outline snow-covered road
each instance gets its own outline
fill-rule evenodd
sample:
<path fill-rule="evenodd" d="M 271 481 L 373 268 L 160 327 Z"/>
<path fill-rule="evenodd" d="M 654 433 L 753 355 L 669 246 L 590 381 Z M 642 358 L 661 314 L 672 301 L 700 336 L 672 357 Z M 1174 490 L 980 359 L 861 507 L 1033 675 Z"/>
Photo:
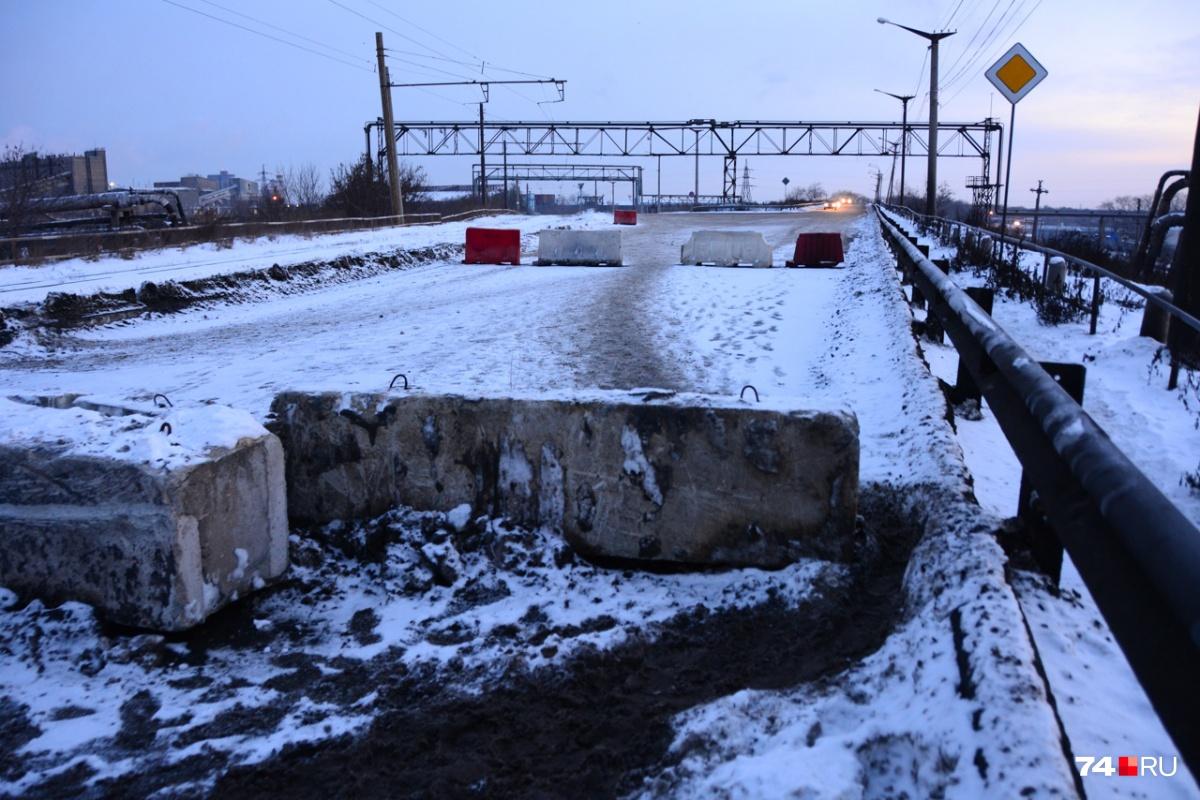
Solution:
<path fill-rule="evenodd" d="M 160 393 L 183 400 L 216 400 L 264 415 L 274 393 L 284 388 L 378 389 L 400 371 L 423 390 L 661 386 L 727 393 L 753 382 L 763 391 L 802 396 L 808 392 L 807 376 L 793 356 L 813 353 L 812 340 L 820 335 L 837 273 L 817 270 L 685 268 L 677 265 L 680 244 L 697 228 L 760 230 L 783 257 L 800 230 L 840 230 L 856 213 L 792 213 L 643 215 L 641 225 L 623 230 L 626 268 L 471 266 L 438 262 L 262 303 L 203 308 L 51 337 L 44 346 L 0 349 L 0 369 L 9 388 L 28 393 L 83 392 L 128 398 Z M 577 227 L 594 227 L 600 214 L 567 220 Z M 430 230 L 426 238 L 460 234 Z"/>
<path fill-rule="evenodd" d="M 841 564 L 806 563 L 779 573 L 739 570 L 695 576 L 649 576 L 574 562 L 548 532 L 522 532 L 485 519 L 471 536 L 440 517 L 401 510 L 371 525 L 293 536 L 289 583 L 248 600 L 192 641 L 110 635 L 80 603 L 53 611 L 36 602 L 0 614 L 1 684 L 29 770 L 9 787 L 47 786 L 61 774 L 67 786 L 104 791 L 128 779 L 131 793 L 187 784 L 206 792 L 223 772 L 229 796 L 261 794 L 272 786 L 302 796 L 329 795 L 318 779 L 412 779 L 392 737 L 416 723 L 459 748 L 460 730 L 498 730 L 468 765 L 500 780 L 509 762 L 533 769 L 490 746 L 542 735 L 517 754 L 577 753 L 595 795 L 611 776 L 566 708 L 623 700 L 659 731 L 639 752 L 632 791 L 654 796 L 1012 796 L 1019 793 L 1070 794 L 1070 767 L 994 533 L 996 520 L 969 502 L 969 477 L 937 387 L 910 333 L 912 320 L 875 221 L 857 212 L 644 215 L 636 228 L 623 229 L 626 268 L 521 267 L 426 263 L 247 302 L 209 302 L 181 312 L 22 338 L 0 351 L 0 378 L 9 394 L 83 393 L 147 401 L 158 391 L 180 402 L 214 400 L 264 416 L 280 389 L 380 390 L 400 371 L 421 391 L 547 392 L 649 386 L 735 395 L 744 384 L 800 407 L 849 406 L 860 419 L 864 525 L 869 537 L 896 527 L 921 537 L 877 598 L 846 582 Z M 847 651 L 853 660 L 820 680 L 755 678 L 760 656 L 779 648 L 756 616 L 746 631 L 735 618 L 730 648 L 761 647 L 741 666 L 715 656 L 734 681 L 710 691 L 707 675 L 692 668 L 694 644 L 680 663 L 658 660 L 671 645 L 671 624 L 769 610 L 794 623 L 824 614 L 839 590 L 886 611 L 887 641 Z M 762 231 L 781 265 L 799 231 L 841 230 L 848 241 L 846 269 L 735 269 L 678 266 L 679 247 L 694 229 Z M 462 241 L 459 227 L 374 232 L 356 243 L 316 243 L 327 259 L 347 248 L 365 253 Z M 606 216 L 519 219 L 527 262 L 540 226 L 606 227 Z M 464 674 L 496 690 L 465 711 L 428 693 L 430 686 L 463 689 Z M 97 265 L 74 276 L 92 288 L 128 288 L 143 278 Z M 433 545 L 455 565 L 447 586 L 425 579 L 420 553 Z M 259 244 L 263 251 L 238 267 L 269 268 L 286 245 Z M 512 680 L 532 680 L 530 694 L 512 702 Z M 584 687 L 560 702 L 562 674 Z M 381 542 L 378 563 L 353 554 L 348 541 L 366 553 Z M 838 636 L 857 628 L 854 616 L 829 626 Z M 436 778 L 466 787 L 475 778 L 455 772 Z M 660 671 L 680 683 L 651 693 Z M 518 546 L 465 548 L 477 538 Z M 410 704 L 423 704 L 431 719 L 409 717 Z M 307 740 L 312 750 L 279 748 Z M 596 673 L 616 683 L 587 684 Z M 487 705 L 508 696 L 514 708 Z"/>

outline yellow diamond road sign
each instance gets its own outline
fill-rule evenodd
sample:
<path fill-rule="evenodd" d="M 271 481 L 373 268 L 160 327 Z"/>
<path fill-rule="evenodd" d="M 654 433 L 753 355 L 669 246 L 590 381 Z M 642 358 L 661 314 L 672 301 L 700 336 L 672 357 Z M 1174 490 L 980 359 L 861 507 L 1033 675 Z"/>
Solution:
<path fill-rule="evenodd" d="M 987 70 L 985 77 L 1014 105 L 1047 76 L 1048 72 L 1020 43 L 1015 45 Z"/>

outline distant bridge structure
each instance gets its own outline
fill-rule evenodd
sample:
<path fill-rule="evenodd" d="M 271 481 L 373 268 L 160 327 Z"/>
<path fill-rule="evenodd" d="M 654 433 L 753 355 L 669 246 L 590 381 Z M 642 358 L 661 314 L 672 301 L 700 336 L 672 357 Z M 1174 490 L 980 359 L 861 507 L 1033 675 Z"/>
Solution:
<path fill-rule="evenodd" d="M 692 119 L 684 121 L 599 121 L 595 122 L 515 121 L 396 121 L 394 142 L 399 156 L 478 156 L 483 164 L 488 158 L 531 157 L 630 157 L 691 156 L 698 162 L 701 156 L 724 158 L 722 197 L 731 201 L 737 194 L 737 157 L 742 156 L 832 156 L 881 157 L 890 155 L 893 144 L 907 136 L 907 154 L 916 157 L 928 156 L 927 126 L 897 122 L 831 122 Z M 982 176 L 991 173 L 993 135 L 997 136 L 997 180 L 999 184 L 999 151 L 1003 145 L 1003 127 L 991 118 L 976 122 L 938 122 L 938 158 L 980 158 Z M 376 130 L 376 159 L 385 152 L 381 119 L 366 124 L 367 151 L 371 153 L 371 130 Z"/>

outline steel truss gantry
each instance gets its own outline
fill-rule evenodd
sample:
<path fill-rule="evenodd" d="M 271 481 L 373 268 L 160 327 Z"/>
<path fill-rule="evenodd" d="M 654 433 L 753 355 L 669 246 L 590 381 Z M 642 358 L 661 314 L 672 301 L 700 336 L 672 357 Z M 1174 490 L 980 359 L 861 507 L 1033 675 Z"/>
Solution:
<path fill-rule="evenodd" d="M 594 122 L 512 121 L 396 121 L 395 137 L 398 154 L 408 156 L 470 155 L 542 157 L 553 156 L 596 157 L 721 156 L 725 160 L 723 197 L 736 195 L 736 159 L 740 156 L 888 156 L 891 145 L 907 134 L 909 156 L 928 155 L 927 129 L 914 123 L 891 122 L 721 121 L 713 119 L 694 119 L 685 121 L 600 121 Z M 991 132 L 1003 133 L 1001 124 L 989 118 L 978 122 L 938 122 L 938 157 L 980 158 L 985 175 L 990 167 Z M 367 125 L 368 130 L 383 125 L 378 121 Z"/>
<path fill-rule="evenodd" d="M 534 181 L 628 183 L 632 185 L 633 205 L 638 207 L 643 190 L 643 167 L 638 165 L 559 164 L 523 163 L 487 164 L 485 173 L 487 185 L 512 180 Z M 479 193 L 481 165 L 475 164 L 472 168 L 472 185 L 474 192 Z"/>

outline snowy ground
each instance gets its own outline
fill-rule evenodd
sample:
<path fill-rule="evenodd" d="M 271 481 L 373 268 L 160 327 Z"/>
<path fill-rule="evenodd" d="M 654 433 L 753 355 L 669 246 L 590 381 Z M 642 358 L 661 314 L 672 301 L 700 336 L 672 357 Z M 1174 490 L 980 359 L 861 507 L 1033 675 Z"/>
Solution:
<path fill-rule="evenodd" d="M 1073 793 L 1072 774 L 993 531 L 997 520 L 966 502 L 969 477 L 937 387 L 910 336 L 910 319 L 877 226 L 868 214 L 814 212 L 801 214 L 664 214 L 624 232 L 627 268 L 493 267 L 434 262 L 255 303 L 209 303 L 182 312 L 39 336 L 0 350 L 0 378 L 12 394 L 79 392 L 144 403 L 161 391 L 180 406 L 212 399 L 264 416 L 274 393 L 286 388 L 377 390 L 402 371 L 423 391 L 470 389 L 542 391 L 650 386 L 734 395 L 747 382 L 770 398 L 853 407 L 861 426 L 864 535 L 880 552 L 867 569 L 809 561 L 784 570 L 654 575 L 598 567 L 574 560 L 553 534 L 400 509 L 371 524 L 294 534 L 291 577 L 278 587 L 237 606 L 192 635 L 167 639 L 112 629 L 76 603 L 53 608 L 5 596 L 0 621 L 0 779 L 10 792 L 114 794 L 337 795 L 350 784 L 424 786 L 428 793 L 503 791 L 512 780 L 576 776 L 582 794 L 674 796 L 1002 796 Z M 761 230 L 782 259 L 798 231 L 844 228 L 850 251 L 841 271 L 677 267 L 679 244 L 696 228 Z M 402 237 L 343 245 L 369 253 L 459 240 L 459 228 L 440 226 L 369 235 Z M 142 275 L 76 275 L 89 289 L 135 287 Z M 552 222 L 592 227 L 609 224 L 606 214 Z M 453 765 L 413 748 L 415 743 L 452 752 Z M 246 253 L 246 264 L 261 269 L 281 257 Z M 518 222 L 528 234 L 546 218 Z M 462 749 L 484 735 L 470 759 Z"/>
<path fill-rule="evenodd" d="M 393 249 L 426 247 L 442 243 L 462 244 L 467 227 L 516 227 L 529 234 L 550 224 L 587 228 L 611 225 L 611 215 L 589 212 L 570 217 L 556 218 L 499 215 L 476 218 L 468 221 L 363 230 L 332 234 L 270 236 L 232 242 L 201 244 L 136 252 L 127 257 L 113 256 L 68 259 L 35 266 L 0 265 L 0 307 L 43 300 L 48 292 L 61 291 L 79 294 L 135 288 L 143 281 L 185 280 L 251 269 Z"/>
<path fill-rule="evenodd" d="M 996 292 L 992 317 L 1033 357 L 1042 361 L 1081 363 L 1088 367 L 1083 407 L 1121 449 L 1184 513 L 1200 526 L 1200 494 L 1183 484 L 1183 473 L 1195 470 L 1200 447 L 1196 400 L 1189 400 L 1186 387 L 1174 392 L 1166 390 L 1166 370 L 1156 357 L 1160 344 L 1138 335 L 1142 311 L 1107 302 L 1102 306 L 1096 335 L 1090 335 L 1087 320 L 1054 325 L 1040 323 L 1033 305 Z M 1075 753 L 1100 756 L 1134 752 L 1169 758 L 1177 753 L 1069 557 L 1065 558 L 1060 588 L 1054 589 L 1040 576 L 1018 573 L 1014 584 L 1038 647 Z M 1021 467 L 985 402 L 981 419 L 956 418 L 957 436 L 975 481 L 975 493 L 983 508 L 1001 517 L 1016 513 Z M 1084 780 L 1089 797 L 1196 797 L 1197 787 L 1181 764 L 1182 779 L 1130 786 L 1097 775 Z M 956 379 L 957 355 L 951 345 L 922 341 L 924 352 L 934 374 L 952 385 Z M 959 286 L 984 286 L 987 275 L 968 271 L 952 275 Z M 954 257 L 954 247 L 923 238 L 931 247 L 931 257 Z M 1042 256 L 1024 252 L 1021 266 L 1030 272 L 1041 271 Z M 1125 292 L 1106 281 L 1106 297 Z"/>

